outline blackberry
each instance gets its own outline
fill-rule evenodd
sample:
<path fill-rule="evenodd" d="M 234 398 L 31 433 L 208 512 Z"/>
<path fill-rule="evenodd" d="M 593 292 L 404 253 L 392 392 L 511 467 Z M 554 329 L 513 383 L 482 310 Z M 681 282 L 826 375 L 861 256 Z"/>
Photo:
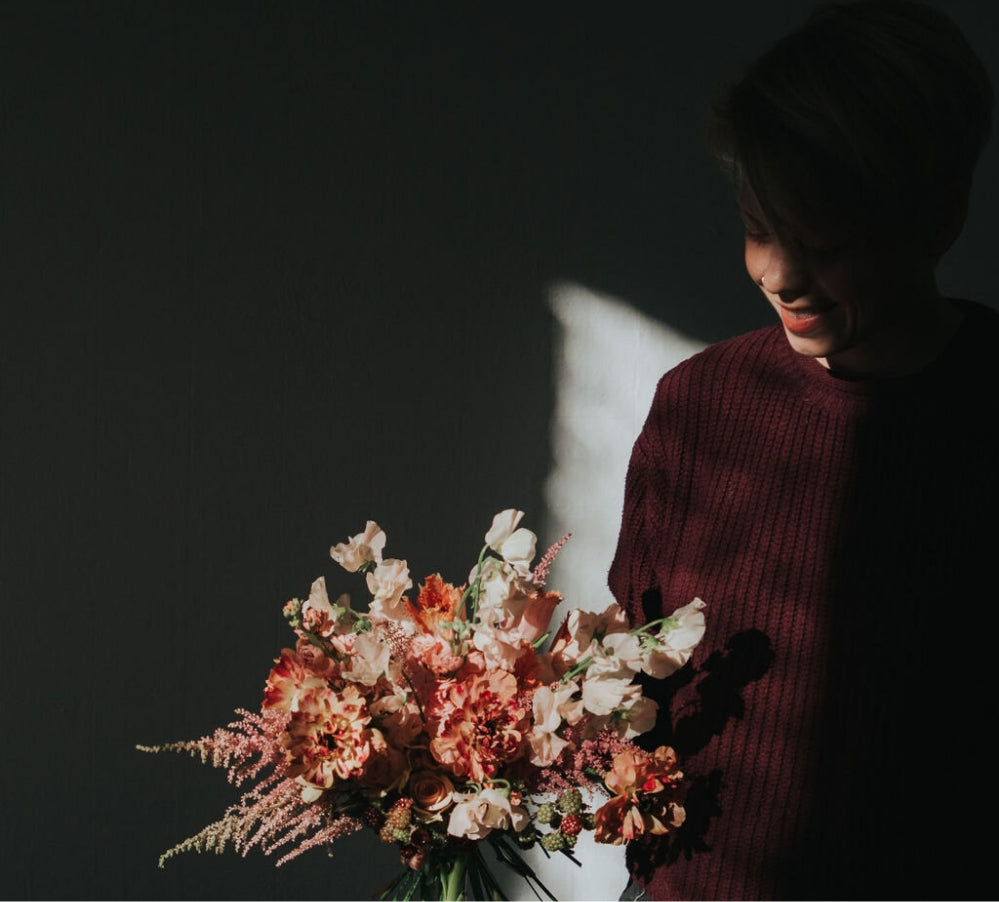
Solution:
<path fill-rule="evenodd" d="M 565 835 L 558 831 L 552 831 L 541 837 L 540 842 L 543 848 L 550 852 L 556 852 L 564 850 L 568 848 L 568 839 Z"/>
<path fill-rule="evenodd" d="M 550 824 L 557 814 L 555 804 L 547 802 L 540 805 L 535 816 L 535 820 L 539 823 L 544 824 Z"/>
<path fill-rule="evenodd" d="M 582 809 L 582 795 L 580 790 L 574 788 L 567 790 L 560 795 L 556 803 L 559 810 L 567 814 L 575 815 L 580 813 Z"/>
<path fill-rule="evenodd" d="M 412 816 L 411 808 L 413 803 L 411 798 L 405 797 L 397 800 L 386 815 L 384 823 L 380 829 L 379 834 L 382 841 L 389 843 L 406 841 L 409 837 L 409 828 Z"/>
<path fill-rule="evenodd" d="M 575 814 L 569 814 L 563 818 L 559 828 L 562 833 L 568 837 L 577 837 L 583 828 L 583 823 L 581 817 Z"/>

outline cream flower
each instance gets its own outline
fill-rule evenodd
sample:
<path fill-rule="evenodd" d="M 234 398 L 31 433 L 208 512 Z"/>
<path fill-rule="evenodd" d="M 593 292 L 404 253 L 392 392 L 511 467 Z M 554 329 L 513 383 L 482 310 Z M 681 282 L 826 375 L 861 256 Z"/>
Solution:
<path fill-rule="evenodd" d="M 453 793 L 457 802 L 450 815 L 448 826 L 448 834 L 475 840 L 483 839 L 495 829 L 504 830 L 512 829 L 516 832 L 522 831 L 530 822 L 529 813 L 521 806 L 511 805 L 510 799 L 497 789 L 487 788 L 476 794 Z"/>
<path fill-rule="evenodd" d="M 489 609 L 499 613 L 493 616 L 499 619 L 516 616 L 527 603 L 528 595 L 520 584 L 520 578 L 514 569 L 508 563 L 492 558 L 487 558 L 482 562 L 481 569 L 478 564 L 471 571 L 469 577 L 470 584 L 478 580 L 478 605 L 480 610 Z"/>
<path fill-rule="evenodd" d="M 653 636 L 644 638 L 642 671 L 656 678 L 665 678 L 685 665 L 690 658 L 694 648 L 703 638 L 706 626 L 703 610 L 706 604 L 699 598 L 695 598 L 692 602 L 679 608 L 672 614 L 664 628 Z"/>
<path fill-rule="evenodd" d="M 564 711 L 568 708 L 574 712 L 580 708 L 580 703 L 570 701 L 571 697 L 578 689 L 576 683 L 570 682 L 560 686 L 554 691 L 547 686 L 538 686 L 533 695 L 533 726 L 527 737 L 532 749 L 531 762 L 539 767 L 549 767 L 569 743 L 557 733 L 565 718 Z"/>
<path fill-rule="evenodd" d="M 513 671 L 517 661 L 525 652 L 528 646 L 521 642 L 519 638 L 511 637 L 507 632 L 491 625 L 487 622 L 481 622 L 476 628 L 473 638 L 474 646 L 483 653 L 487 669 Z"/>
<path fill-rule="evenodd" d="M 618 718 L 616 725 L 620 736 L 624 739 L 631 739 L 648 732 L 656 725 L 658 705 L 656 701 L 643 695 L 633 701 L 633 703 L 624 710 L 623 715 Z"/>
<path fill-rule="evenodd" d="M 310 804 L 316 801 L 323 796 L 325 790 L 314 786 L 308 783 L 302 776 L 297 776 L 294 781 L 302 786 L 301 793 L 302 802 L 306 804 Z"/>
<path fill-rule="evenodd" d="M 641 692 L 641 687 L 632 683 L 629 678 L 619 678 L 597 676 L 584 679 L 582 683 L 582 699 L 585 709 L 595 715 L 608 715 L 634 701 Z"/>
<path fill-rule="evenodd" d="M 391 648 L 388 643 L 382 642 L 378 636 L 369 632 L 357 634 L 347 667 L 343 669 L 343 676 L 353 682 L 368 686 L 374 686 L 383 675 L 387 677 L 391 662 Z"/>
<path fill-rule="evenodd" d="M 600 644 L 595 640 L 591 643 L 589 654 L 593 659 L 586 671 L 587 676 L 601 676 L 631 679 L 643 667 L 643 656 L 639 637 L 630 633 L 616 632 L 605 636 Z"/>
<path fill-rule="evenodd" d="M 354 536 L 346 543 L 341 543 L 331 547 L 330 554 L 333 559 L 349 572 L 355 572 L 367 563 L 380 563 L 382 559 L 382 554 L 386 541 L 386 535 L 374 521 L 368 520 L 364 532 Z"/>
<path fill-rule="evenodd" d="M 611 603 L 604 611 L 597 613 L 576 609 L 570 611 L 555 637 L 551 650 L 556 666 L 568 670 L 592 653 L 591 645 L 597 636 L 605 637 L 617 633 L 627 633 L 630 628 L 627 617 L 623 609 L 615 603 Z"/>
<path fill-rule="evenodd" d="M 399 621 L 403 620 L 412 621 L 412 617 L 402 599 L 403 593 L 413 586 L 406 561 L 388 559 L 379 563 L 375 569 L 367 573 L 366 580 L 368 588 L 373 597 L 369 607 L 369 615 L 374 619 L 387 619 Z"/>
<path fill-rule="evenodd" d="M 490 530 L 485 535 L 486 544 L 523 575 L 529 574 L 529 565 L 535 554 L 536 546 L 536 535 L 525 528 L 516 528 L 524 514 L 521 510 L 507 509 L 494 516 Z"/>

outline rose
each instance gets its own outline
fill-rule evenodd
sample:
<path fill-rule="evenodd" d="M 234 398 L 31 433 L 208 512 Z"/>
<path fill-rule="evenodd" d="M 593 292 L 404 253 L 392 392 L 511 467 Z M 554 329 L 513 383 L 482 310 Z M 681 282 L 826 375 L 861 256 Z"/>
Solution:
<path fill-rule="evenodd" d="M 373 728 L 370 732 L 371 755 L 365 764 L 361 780 L 368 788 L 376 791 L 378 795 L 384 795 L 393 790 L 399 789 L 405 784 L 408 773 L 408 766 L 405 755 L 387 742 L 382 732 Z"/>
<path fill-rule="evenodd" d="M 409 792 L 414 801 L 414 809 L 423 816 L 423 820 L 441 820 L 442 812 L 453 804 L 454 787 L 452 781 L 443 773 L 427 769 L 423 769 L 412 774 L 409 784 Z"/>

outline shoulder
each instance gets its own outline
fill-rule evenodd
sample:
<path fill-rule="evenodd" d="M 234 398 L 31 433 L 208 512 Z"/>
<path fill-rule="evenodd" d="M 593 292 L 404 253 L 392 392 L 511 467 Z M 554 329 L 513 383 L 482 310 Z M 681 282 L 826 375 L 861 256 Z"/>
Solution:
<path fill-rule="evenodd" d="M 639 440 L 657 447 L 672 442 L 681 443 L 728 430 L 736 419 L 752 422 L 761 408 L 770 408 L 797 391 L 800 378 L 790 357 L 792 353 L 780 327 L 775 325 L 736 336 L 707 347 L 678 364 L 660 378 Z"/>

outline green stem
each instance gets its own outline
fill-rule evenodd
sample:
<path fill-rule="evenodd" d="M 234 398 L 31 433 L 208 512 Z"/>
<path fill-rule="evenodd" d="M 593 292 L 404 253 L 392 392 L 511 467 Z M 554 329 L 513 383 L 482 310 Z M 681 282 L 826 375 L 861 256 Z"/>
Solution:
<path fill-rule="evenodd" d="M 465 604 L 470 598 L 472 603 L 466 617 L 469 621 L 474 620 L 477 611 L 482 569 L 489 547 L 488 545 L 484 545 L 479 554 L 476 569 L 476 577 L 470 583 L 463 594 L 457 610 L 456 617 L 460 614 L 465 607 Z"/>
<path fill-rule="evenodd" d="M 467 864 L 466 856 L 460 855 L 453 859 L 450 869 L 443 876 L 443 888 L 442 900 L 449 902 L 460 902 L 465 899 L 465 883 Z"/>
<path fill-rule="evenodd" d="M 670 615 L 647 623 L 631 631 L 630 635 L 638 635 L 642 633 L 647 632 L 660 625 L 673 621 L 670 625 L 671 629 L 679 623 L 674 616 Z"/>
<path fill-rule="evenodd" d="M 581 673 L 585 672 L 593 660 L 593 656 L 587 656 L 561 677 L 561 682 L 566 683 Z"/>

